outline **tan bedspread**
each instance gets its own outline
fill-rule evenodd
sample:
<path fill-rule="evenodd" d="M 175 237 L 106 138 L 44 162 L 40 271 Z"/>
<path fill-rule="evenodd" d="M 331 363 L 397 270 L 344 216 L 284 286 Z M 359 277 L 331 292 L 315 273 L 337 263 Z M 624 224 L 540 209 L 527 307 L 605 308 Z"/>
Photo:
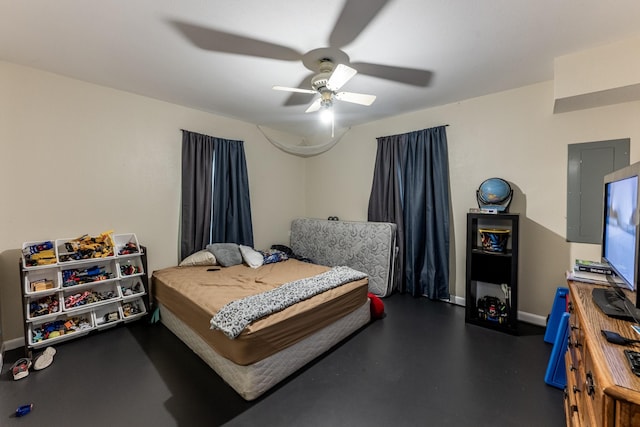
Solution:
<path fill-rule="evenodd" d="M 286 261 L 262 266 L 256 269 L 241 265 L 210 272 L 207 267 L 173 267 L 155 271 L 152 276 L 154 297 L 194 330 L 199 335 L 218 353 L 239 365 L 249 365 L 297 342 L 361 306 L 367 299 L 367 279 L 358 280 L 320 294 L 252 323 L 238 338 L 231 340 L 220 331 L 210 329 L 210 320 L 219 309 L 230 301 L 269 290 L 285 283 L 323 273 L 331 268 L 290 259 Z"/>

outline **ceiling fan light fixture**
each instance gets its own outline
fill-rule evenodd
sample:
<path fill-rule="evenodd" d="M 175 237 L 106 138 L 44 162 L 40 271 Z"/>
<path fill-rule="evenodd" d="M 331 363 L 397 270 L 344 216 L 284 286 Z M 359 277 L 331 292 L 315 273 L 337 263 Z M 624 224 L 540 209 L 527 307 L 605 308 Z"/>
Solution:
<path fill-rule="evenodd" d="M 273 89 L 282 91 L 308 93 L 313 94 L 318 93 L 320 96 L 316 98 L 305 111 L 307 113 L 320 112 L 319 116 L 322 122 L 327 124 L 331 123 L 333 137 L 334 117 L 332 106 L 335 99 L 336 100 L 368 106 L 372 104 L 376 97 L 372 95 L 348 92 L 335 92 L 344 84 L 358 73 L 355 69 L 343 64 L 339 64 L 334 68 L 333 62 L 327 58 L 323 58 L 320 63 L 319 73 L 311 78 L 311 85 L 313 90 L 298 88 L 294 88 L 279 86 L 273 86 Z"/>
<path fill-rule="evenodd" d="M 334 122 L 333 121 L 334 115 L 333 110 L 331 104 L 329 104 L 323 106 L 320 112 L 320 118 L 322 122 L 326 124 Z"/>

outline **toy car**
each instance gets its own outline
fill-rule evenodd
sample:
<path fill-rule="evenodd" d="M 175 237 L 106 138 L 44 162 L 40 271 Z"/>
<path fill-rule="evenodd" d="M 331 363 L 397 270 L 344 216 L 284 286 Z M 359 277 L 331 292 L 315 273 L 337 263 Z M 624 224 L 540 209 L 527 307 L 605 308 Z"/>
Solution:
<path fill-rule="evenodd" d="M 478 300 L 477 305 L 478 314 L 481 319 L 495 322 L 501 324 L 507 322 L 508 318 L 508 312 L 506 304 L 499 298 L 491 296 L 484 296 Z"/>

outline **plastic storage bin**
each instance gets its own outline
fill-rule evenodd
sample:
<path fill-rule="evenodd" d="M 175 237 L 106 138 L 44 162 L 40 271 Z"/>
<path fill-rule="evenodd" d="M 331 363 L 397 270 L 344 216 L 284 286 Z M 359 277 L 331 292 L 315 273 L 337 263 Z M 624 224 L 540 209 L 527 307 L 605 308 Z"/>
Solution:
<path fill-rule="evenodd" d="M 130 321 L 142 316 L 146 313 L 146 309 L 144 304 L 141 298 L 137 298 L 129 301 L 122 301 L 122 307 L 123 317 L 126 322 Z"/>
<path fill-rule="evenodd" d="M 88 334 L 94 327 L 93 319 L 91 312 L 85 312 L 59 316 L 54 319 L 41 322 L 34 322 L 29 324 L 29 334 L 28 341 L 30 346 L 34 347 L 38 347 L 75 338 L 81 335 Z"/>
<path fill-rule="evenodd" d="M 121 279 L 119 288 L 121 297 L 125 300 L 132 299 L 138 296 L 144 295 L 146 293 L 145 290 L 144 285 L 140 277 L 128 277 L 124 279 Z"/>
<path fill-rule="evenodd" d="M 114 235 L 115 248 L 115 252 L 116 256 L 121 257 L 125 257 L 129 255 L 141 255 L 141 249 L 135 233 L 128 233 L 126 234 L 118 234 Z"/>
<path fill-rule="evenodd" d="M 140 256 L 130 257 L 132 258 L 120 259 L 118 262 L 118 273 L 120 278 L 126 278 L 130 277 L 141 276 L 145 274 L 142 262 Z"/>
<path fill-rule="evenodd" d="M 30 270 L 24 274 L 24 294 L 30 296 L 43 295 L 50 294 L 60 289 L 59 270 L 58 268 L 49 266 L 47 269 L 42 269 Z"/>
<path fill-rule="evenodd" d="M 567 351 L 569 331 L 568 329 L 570 313 L 563 313 L 558 326 L 554 344 L 545 376 L 545 382 L 548 384 L 557 388 L 564 389 L 567 383 L 566 374 L 566 368 L 564 358 L 565 352 Z"/>
<path fill-rule="evenodd" d="M 554 343 L 556 338 L 558 328 L 563 315 L 567 310 L 567 296 L 569 292 L 569 289 L 565 287 L 557 287 L 556 293 L 547 325 L 544 337 L 544 341 L 548 343 Z"/>
<path fill-rule="evenodd" d="M 117 325 L 121 321 L 123 317 L 121 308 L 119 304 L 109 304 L 96 308 L 93 312 L 93 318 L 96 329 L 103 329 Z"/>
<path fill-rule="evenodd" d="M 115 261 L 111 260 L 92 260 L 89 262 L 61 268 L 60 273 L 60 286 L 63 290 L 72 289 L 81 289 L 93 286 L 102 283 L 106 283 L 110 281 L 114 281 L 118 279 L 118 275 Z"/>
<path fill-rule="evenodd" d="M 26 303 L 25 311 L 28 320 L 51 318 L 61 313 L 61 306 L 59 292 L 41 297 L 29 299 Z"/>
<path fill-rule="evenodd" d="M 78 289 L 73 288 L 64 292 L 62 302 L 63 311 L 70 311 L 79 310 L 96 307 L 102 305 L 108 304 L 114 300 L 119 298 L 119 294 L 116 282 L 111 282 L 88 288 Z"/>
<path fill-rule="evenodd" d="M 75 238 L 56 239 L 55 244 L 56 256 L 59 263 L 75 262 L 79 261 L 97 259 L 111 258 L 115 257 L 115 245 L 113 241 L 113 235 L 110 233 L 104 233 L 97 236 L 91 236 L 85 235 Z M 74 248 L 68 248 L 70 244 Z"/>
<path fill-rule="evenodd" d="M 57 263 L 57 259 L 53 240 L 42 240 L 38 241 L 24 242 L 22 246 L 22 267 L 28 270 L 33 269 L 50 267 Z"/>

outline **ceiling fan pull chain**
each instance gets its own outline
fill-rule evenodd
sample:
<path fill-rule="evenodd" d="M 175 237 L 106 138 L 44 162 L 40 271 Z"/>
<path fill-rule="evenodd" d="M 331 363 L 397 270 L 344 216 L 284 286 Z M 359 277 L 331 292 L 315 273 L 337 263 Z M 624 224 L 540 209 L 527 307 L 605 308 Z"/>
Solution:
<path fill-rule="evenodd" d="M 334 130 L 335 118 L 335 114 L 332 115 L 331 124 L 331 138 L 334 138 Z"/>

